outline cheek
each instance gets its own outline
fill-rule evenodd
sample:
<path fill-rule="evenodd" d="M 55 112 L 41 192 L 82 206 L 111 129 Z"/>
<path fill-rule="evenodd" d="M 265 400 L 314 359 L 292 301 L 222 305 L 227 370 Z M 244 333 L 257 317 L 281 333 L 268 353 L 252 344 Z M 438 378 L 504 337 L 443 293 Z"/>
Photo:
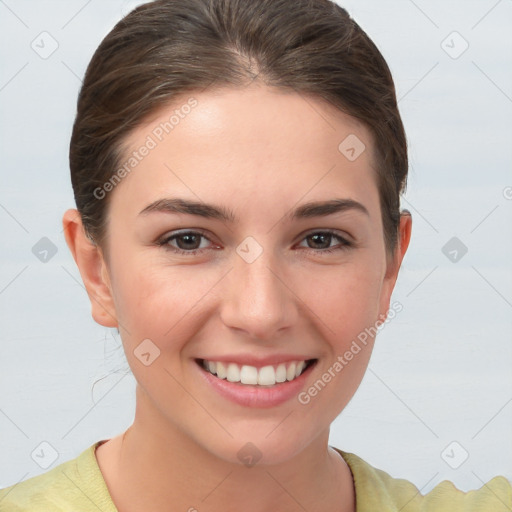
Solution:
<path fill-rule="evenodd" d="M 358 388 L 364 376 L 373 348 L 375 331 L 375 323 L 378 318 L 382 277 L 378 265 L 355 265 L 345 266 L 325 275 L 315 290 L 308 305 L 321 319 L 319 330 L 326 343 L 326 350 L 324 360 L 318 370 L 317 379 L 299 395 L 298 400 L 308 414 L 322 424 L 332 422 L 348 403 Z"/>
<path fill-rule="evenodd" d="M 202 301 L 218 280 L 216 272 L 199 272 L 196 266 L 173 266 L 155 262 L 147 258 L 141 258 L 139 262 L 126 260 L 120 265 L 114 284 L 114 298 L 117 316 L 125 332 L 123 339 L 131 345 L 139 343 L 143 339 L 148 338 L 154 341 L 162 350 L 169 348 L 169 343 L 176 349 L 176 340 L 184 339 L 185 330 L 188 337 L 193 334 L 190 330 L 194 326 L 199 329 L 202 324 L 200 318 Z M 194 325 L 189 321 L 194 317 Z"/>
<path fill-rule="evenodd" d="M 184 402 L 180 407 L 184 408 L 190 406 L 173 376 L 182 380 L 183 363 L 186 358 L 187 343 L 195 337 L 206 321 L 207 313 L 201 300 L 216 281 L 203 274 L 201 278 L 191 268 L 163 266 L 157 268 L 147 264 L 135 264 L 116 281 L 116 307 L 124 351 L 129 365 L 138 383 L 152 396 L 159 397 L 163 404 L 171 395 L 173 404 Z M 165 394 L 161 395 L 163 389 Z"/>
<path fill-rule="evenodd" d="M 361 261 L 336 267 L 328 267 L 321 272 L 317 272 L 314 279 L 303 280 L 298 296 L 306 298 L 304 302 L 319 319 L 327 338 L 340 350 L 363 330 L 367 327 L 374 324 L 378 317 L 382 282 L 382 271 L 378 265 Z"/>

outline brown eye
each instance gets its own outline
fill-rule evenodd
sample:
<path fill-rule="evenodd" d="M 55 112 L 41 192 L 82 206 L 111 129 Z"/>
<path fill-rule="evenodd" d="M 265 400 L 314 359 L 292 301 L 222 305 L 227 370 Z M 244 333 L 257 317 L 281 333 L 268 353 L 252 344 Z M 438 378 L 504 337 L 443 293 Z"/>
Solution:
<path fill-rule="evenodd" d="M 318 231 L 308 235 L 303 239 L 307 244 L 307 246 L 301 245 L 301 247 L 312 250 L 318 253 L 330 253 L 334 251 L 343 250 L 353 246 L 353 244 L 338 234 L 330 231 Z M 338 244 L 332 245 L 333 240 Z"/>
<path fill-rule="evenodd" d="M 157 244 L 164 247 L 164 248 L 180 254 L 194 254 L 204 249 L 208 249 L 208 244 L 212 242 L 200 232 L 190 231 L 173 234 L 165 237 Z"/>
<path fill-rule="evenodd" d="M 333 235 L 328 233 L 317 233 L 319 234 L 308 235 L 307 240 L 312 242 L 312 245 L 310 245 L 310 248 L 319 249 L 324 249 L 329 248 L 331 242 L 333 238 Z"/>
<path fill-rule="evenodd" d="M 187 234 L 178 235 L 174 237 L 175 240 L 179 249 L 187 250 L 191 250 L 199 248 L 201 241 L 202 235 L 195 234 L 191 233 L 185 233 Z"/>

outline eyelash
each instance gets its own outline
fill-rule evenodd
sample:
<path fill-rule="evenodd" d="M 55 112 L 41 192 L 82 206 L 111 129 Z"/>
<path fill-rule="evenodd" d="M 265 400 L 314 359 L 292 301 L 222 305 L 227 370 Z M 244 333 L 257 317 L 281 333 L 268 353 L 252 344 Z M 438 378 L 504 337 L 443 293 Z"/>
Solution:
<path fill-rule="evenodd" d="M 315 235 L 328 235 L 338 240 L 341 245 L 340 245 L 325 249 L 303 248 L 322 255 L 330 254 L 337 251 L 342 251 L 351 248 L 354 244 L 333 231 L 329 230 L 321 230 L 312 232 L 303 237 L 301 241 L 306 239 Z M 205 250 L 205 248 L 201 249 L 185 250 L 169 245 L 169 242 L 186 235 L 198 235 L 201 237 L 206 239 L 211 242 L 211 240 L 204 234 L 198 231 L 184 231 L 164 238 L 157 242 L 158 245 L 163 247 L 166 249 L 178 254 L 189 255 L 195 255 Z"/>

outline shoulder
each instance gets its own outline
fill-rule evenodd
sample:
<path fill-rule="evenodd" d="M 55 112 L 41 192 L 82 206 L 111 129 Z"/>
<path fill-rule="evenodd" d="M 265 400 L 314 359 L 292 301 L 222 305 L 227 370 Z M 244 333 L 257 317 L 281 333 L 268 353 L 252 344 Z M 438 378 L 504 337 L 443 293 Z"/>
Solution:
<path fill-rule="evenodd" d="M 95 447 L 103 441 L 98 441 L 82 452 L 78 457 L 67 461 L 44 473 L 0 490 L 0 512 L 62 512 L 68 512 L 73 509 L 84 511 L 91 510 L 107 512 L 117 512 L 111 500 L 105 483 L 95 457 Z"/>
<path fill-rule="evenodd" d="M 354 480 L 357 506 L 357 512 L 368 512 L 376 510 L 391 512 L 498 512 L 510 512 L 512 508 L 512 484 L 504 476 L 496 476 L 483 485 L 480 489 L 465 492 L 456 488 L 452 482 L 446 480 L 441 482 L 429 492 L 423 495 L 413 483 L 403 479 L 393 477 L 384 471 L 372 466 L 356 455 L 334 448 L 340 453 L 351 469 Z"/>

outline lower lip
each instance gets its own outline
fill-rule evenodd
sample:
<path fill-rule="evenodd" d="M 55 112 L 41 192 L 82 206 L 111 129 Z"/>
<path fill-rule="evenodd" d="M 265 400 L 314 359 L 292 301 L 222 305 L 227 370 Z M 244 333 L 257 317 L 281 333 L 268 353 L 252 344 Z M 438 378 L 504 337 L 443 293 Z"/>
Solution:
<path fill-rule="evenodd" d="M 316 363 L 315 361 L 297 378 L 291 381 L 287 381 L 272 386 L 267 387 L 230 382 L 225 379 L 220 379 L 204 369 L 204 368 L 195 362 L 194 363 L 207 383 L 217 392 L 222 396 L 238 404 L 246 407 L 261 408 L 268 408 L 280 405 L 298 395 L 303 388 L 306 380 Z"/>

